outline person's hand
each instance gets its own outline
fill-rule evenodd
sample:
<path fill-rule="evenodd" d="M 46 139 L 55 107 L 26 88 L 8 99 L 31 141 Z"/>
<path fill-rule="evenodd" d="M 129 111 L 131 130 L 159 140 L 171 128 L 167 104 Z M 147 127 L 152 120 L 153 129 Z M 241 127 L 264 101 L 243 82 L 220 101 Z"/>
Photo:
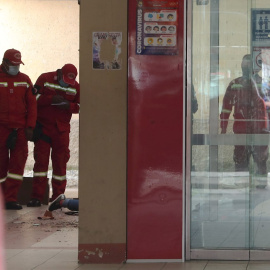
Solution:
<path fill-rule="evenodd" d="M 28 141 L 32 139 L 33 135 L 33 129 L 29 127 L 27 128 L 25 128 L 25 134 L 26 138 Z"/>
<path fill-rule="evenodd" d="M 60 95 L 55 95 L 52 97 L 52 101 L 51 104 L 57 104 L 61 103 L 65 101 L 64 97 Z"/>
<path fill-rule="evenodd" d="M 60 105 L 57 105 L 56 104 L 57 108 L 64 110 L 68 110 L 70 107 L 70 102 L 69 101 L 64 99 L 61 103 L 58 104 Z"/>

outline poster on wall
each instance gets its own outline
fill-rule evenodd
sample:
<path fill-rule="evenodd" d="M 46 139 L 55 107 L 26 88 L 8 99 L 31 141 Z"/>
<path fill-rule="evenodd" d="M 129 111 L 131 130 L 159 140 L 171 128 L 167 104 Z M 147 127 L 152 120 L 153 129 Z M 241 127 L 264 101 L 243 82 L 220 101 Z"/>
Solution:
<path fill-rule="evenodd" d="M 251 37 L 252 43 L 253 72 L 257 73 L 261 72 L 262 80 L 262 86 L 264 91 L 269 88 L 270 84 L 270 9 L 252 9 Z"/>
<path fill-rule="evenodd" d="M 93 65 L 93 69 L 102 70 L 120 70 L 122 66 L 122 60 L 119 55 L 121 54 L 122 32 L 92 32 L 92 38 L 93 42 L 92 45 Z"/>
<path fill-rule="evenodd" d="M 137 6 L 136 49 L 136 54 L 141 55 L 178 55 L 177 36 L 179 9 L 179 4 L 177 0 L 137 0 Z"/>

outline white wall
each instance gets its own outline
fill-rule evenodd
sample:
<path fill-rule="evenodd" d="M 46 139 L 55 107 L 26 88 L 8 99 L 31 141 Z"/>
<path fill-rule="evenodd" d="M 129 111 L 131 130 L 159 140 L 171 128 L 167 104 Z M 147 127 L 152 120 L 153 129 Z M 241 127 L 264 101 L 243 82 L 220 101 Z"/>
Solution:
<path fill-rule="evenodd" d="M 22 54 L 22 60 L 26 64 L 21 66 L 21 71 L 29 75 L 34 84 L 39 75 L 44 72 L 51 71 L 63 66 L 67 62 L 73 63 L 79 69 L 79 6 L 77 0 L 49 0 L 0 0 L 0 27 L 1 31 L 0 52 L 1 59 L 6 49 L 13 48 L 20 50 Z"/>
<path fill-rule="evenodd" d="M 75 65 L 79 72 L 79 6 L 77 0 L 0 0 L 0 59 L 2 63 L 3 53 L 8 49 L 13 48 L 20 50 L 22 55 L 22 60 L 25 65 L 21 65 L 21 72 L 26 73 L 34 83 L 41 73 L 55 70 L 62 67 L 65 63 L 71 63 Z M 69 163 L 69 167 L 78 167 L 78 117 L 73 117 L 71 137 L 71 158 Z M 27 167 L 31 168 L 33 164 L 32 149 L 32 143 L 29 143 L 30 152 L 27 163 Z"/>

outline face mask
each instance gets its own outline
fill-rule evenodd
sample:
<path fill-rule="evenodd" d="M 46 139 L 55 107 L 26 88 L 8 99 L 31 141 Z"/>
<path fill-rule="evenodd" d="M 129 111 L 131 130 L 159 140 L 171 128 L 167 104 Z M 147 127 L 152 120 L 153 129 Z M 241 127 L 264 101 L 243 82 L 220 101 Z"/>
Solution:
<path fill-rule="evenodd" d="M 60 85 L 60 86 L 65 87 L 65 88 L 69 86 L 70 85 L 66 83 L 62 80 L 64 79 L 62 79 L 58 80 L 58 81 Z"/>
<path fill-rule="evenodd" d="M 10 75 L 14 76 L 18 74 L 20 67 L 19 65 L 15 66 L 9 66 L 7 73 Z"/>

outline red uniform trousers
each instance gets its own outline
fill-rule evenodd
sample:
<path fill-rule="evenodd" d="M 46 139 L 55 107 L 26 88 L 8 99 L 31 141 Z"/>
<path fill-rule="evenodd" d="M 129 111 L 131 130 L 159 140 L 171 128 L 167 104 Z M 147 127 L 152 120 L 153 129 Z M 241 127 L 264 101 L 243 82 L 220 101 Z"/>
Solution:
<path fill-rule="evenodd" d="M 268 145 L 235 145 L 234 152 L 235 171 L 249 171 L 249 167 L 250 157 L 252 156 L 257 166 L 256 176 L 267 177 L 267 162 L 269 154 L 268 151 Z M 234 134 L 264 134 L 267 127 L 266 116 L 265 118 L 263 114 L 259 116 L 255 116 L 260 120 L 253 120 L 240 122 L 235 119 L 234 126 Z"/>
<path fill-rule="evenodd" d="M 241 145 L 235 145 L 234 152 L 235 171 L 249 171 L 249 161 L 252 154 L 254 160 L 257 165 L 257 169 L 256 174 L 260 176 L 267 177 L 267 167 L 268 151 L 268 146 L 255 146 L 245 145 L 247 146 Z"/>
<path fill-rule="evenodd" d="M 4 198 L 6 202 L 17 201 L 17 195 L 22 183 L 24 170 L 28 154 L 28 147 L 27 140 L 25 136 L 24 128 L 19 128 L 17 131 L 17 136 L 16 145 L 13 150 L 9 150 L 6 145 L 7 139 L 12 130 L 11 128 L 8 128 L 0 124 L 0 180 Z"/>
<path fill-rule="evenodd" d="M 34 157 L 35 161 L 34 168 L 34 173 L 33 186 L 32 197 L 41 201 L 43 200 L 47 185 L 48 181 L 47 174 L 49 165 L 50 153 L 51 152 L 52 167 L 53 171 L 52 176 L 52 200 L 53 200 L 65 192 L 66 184 L 66 166 L 68 161 L 70 157 L 69 144 L 69 131 L 64 131 L 60 132 L 56 126 L 49 129 L 43 129 L 43 133 L 51 138 L 51 144 L 41 139 L 35 142 L 34 151 Z"/>

